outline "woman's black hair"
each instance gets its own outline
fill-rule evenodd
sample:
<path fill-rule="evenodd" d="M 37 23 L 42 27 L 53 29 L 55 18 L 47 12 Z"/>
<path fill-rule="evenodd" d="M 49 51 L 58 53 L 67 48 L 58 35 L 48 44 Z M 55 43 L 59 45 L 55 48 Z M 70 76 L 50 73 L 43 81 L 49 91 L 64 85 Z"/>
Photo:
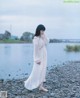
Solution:
<path fill-rule="evenodd" d="M 41 30 L 45 31 L 46 29 L 44 25 L 40 24 L 39 24 L 36 29 L 34 36 L 40 36 L 40 32 Z"/>

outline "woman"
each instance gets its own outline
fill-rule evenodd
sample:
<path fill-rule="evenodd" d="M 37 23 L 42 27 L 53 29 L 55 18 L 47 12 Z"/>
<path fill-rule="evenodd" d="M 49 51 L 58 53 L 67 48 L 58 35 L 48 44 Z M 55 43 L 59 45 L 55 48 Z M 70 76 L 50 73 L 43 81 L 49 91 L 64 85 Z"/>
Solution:
<path fill-rule="evenodd" d="M 42 90 L 47 92 L 48 90 L 43 86 L 43 82 L 47 81 L 46 80 L 45 76 L 46 78 L 46 74 L 47 60 L 47 53 L 46 46 L 48 42 L 49 41 L 44 32 L 45 30 L 45 29 L 44 25 L 41 24 L 37 26 L 35 34 L 33 39 L 34 51 L 34 56 L 33 54 L 34 58 L 34 62 L 32 71 L 28 79 L 24 81 L 24 84 L 25 88 L 29 89 L 27 90 L 32 90 L 36 88 L 39 88 L 39 90 Z"/>

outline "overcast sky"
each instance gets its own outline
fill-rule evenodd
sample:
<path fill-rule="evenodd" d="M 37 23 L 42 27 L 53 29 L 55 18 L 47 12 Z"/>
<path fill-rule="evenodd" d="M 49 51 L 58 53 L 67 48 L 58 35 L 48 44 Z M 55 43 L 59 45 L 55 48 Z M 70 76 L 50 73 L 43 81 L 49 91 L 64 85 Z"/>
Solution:
<path fill-rule="evenodd" d="M 80 39 L 80 3 L 64 3 L 63 0 L 0 0 L 0 33 L 4 33 L 6 29 L 7 30 L 8 30 L 13 34 L 11 35 L 16 35 L 20 37 L 21 36 L 23 32 L 28 31 L 34 33 L 35 33 L 35 30 L 38 24 L 42 24 L 45 25 L 46 29 L 45 33 L 47 33 L 47 36 L 50 38 L 73 38 Z"/>

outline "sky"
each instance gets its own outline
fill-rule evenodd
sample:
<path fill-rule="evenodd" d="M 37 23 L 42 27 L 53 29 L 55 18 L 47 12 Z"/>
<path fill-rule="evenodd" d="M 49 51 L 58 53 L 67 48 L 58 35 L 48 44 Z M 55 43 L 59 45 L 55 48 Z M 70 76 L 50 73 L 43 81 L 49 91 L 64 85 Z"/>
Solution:
<path fill-rule="evenodd" d="M 64 0 L 0 0 L 0 33 L 4 33 L 6 29 L 7 30 L 10 31 L 12 35 L 15 35 L 19 37 L 23 34 L 23 32 L 29 31 L 28 32 L 36 33 L 35 32 L 37 25 L 42 24 L 46 27 L 46 31 L 45 32 L 49 38 L 53 38 L 66 39 L 80 39 L 80 2 L 78 3 L 64 3 Z"/>

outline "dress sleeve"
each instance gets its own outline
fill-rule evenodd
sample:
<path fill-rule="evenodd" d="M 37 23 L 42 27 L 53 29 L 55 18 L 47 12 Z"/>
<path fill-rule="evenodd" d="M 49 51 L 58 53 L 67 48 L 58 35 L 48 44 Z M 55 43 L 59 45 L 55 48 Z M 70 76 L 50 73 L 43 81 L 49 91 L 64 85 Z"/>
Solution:
<path fill-rule="evenodd" d="M 33 40 L 34 50 L 34 55 L 33 53 L 34 62 L 39 62 L 40 61 L 40 57 L 39 44 L 39 40 L 40 39 L 36 38 Z"/>

